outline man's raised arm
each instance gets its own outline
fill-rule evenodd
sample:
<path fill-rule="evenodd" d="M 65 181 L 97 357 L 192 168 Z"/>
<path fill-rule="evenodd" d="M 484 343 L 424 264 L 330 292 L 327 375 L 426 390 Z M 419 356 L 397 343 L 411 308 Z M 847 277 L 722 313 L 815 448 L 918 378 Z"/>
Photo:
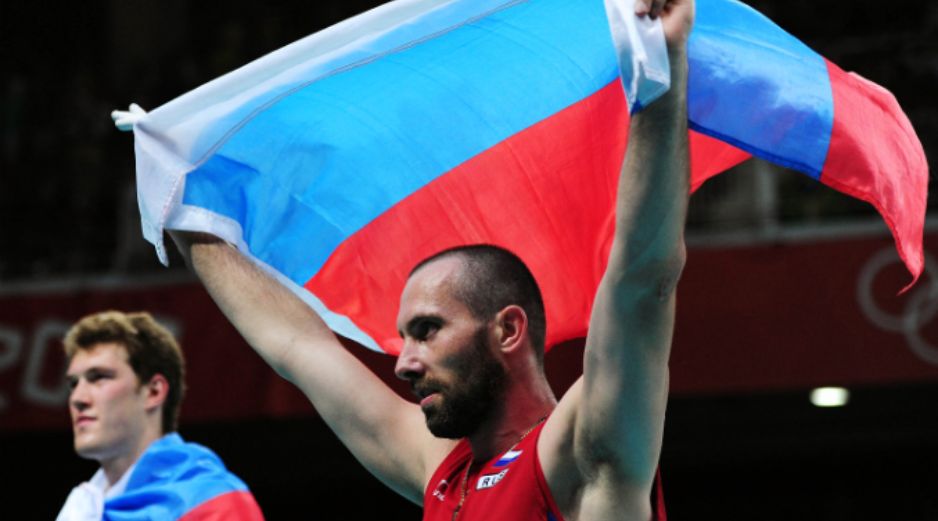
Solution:
<path fill-rule="evenodd" d="M 365 467 L 398 493 L 418 504 L 422 502 L 423 489 L 429 473 L 449 447 L 448 443 L 434 438 L 425 427 L 423 416 L 418 407 L 402 399 L 345 349 L 318 315 L 290 291 L 258 268 L 233 247 L 215 237 L 203 234 L 173 232 L 173 238 L 190 265 L 219 307 L 244 338 L 279 374 L 299 387 L 307 396 L 330 427 Z"/>
<path fill-rule="evenodd" d="M 689 188 L 686 97 L 687 71 L 686 43 L 693 21 L 693 0 L 649 1 L 647 6 L 636 6 L 638 16 L 662 17 L 671 64 L 671 89 L 631 119 L 627 151 L 619 180 L 616 211 L 616 228 L 608 265 L 595 298 L 586 345 L 583 377 L 562 399 L 553 418 L 545 428 L 545 437 L 553 430 L 543 447 L 558 457 L 542 457 L 550 484 L 573 497 L 562 479 L 550 478 L 574 467 L 579 479 L 579 501 L 570 507 L 586 519 L 647 519 L 651 512 L 649 499 L 660 452 L 668 385 L 668 361 L 673 331 L 676 285 L 684 264 L 685 254 L 683 235 Z"/>

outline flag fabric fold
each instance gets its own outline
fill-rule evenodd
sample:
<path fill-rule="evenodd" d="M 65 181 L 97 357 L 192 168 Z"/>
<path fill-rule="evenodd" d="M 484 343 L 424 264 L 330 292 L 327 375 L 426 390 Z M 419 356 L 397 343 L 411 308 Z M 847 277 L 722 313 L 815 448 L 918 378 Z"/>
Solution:
<path fill-rule="evenodd" d="M 137 463 L 123 494 L 104 503 L 104 519 L 115 521 L 137 519 L 178 519 L 188 521 L 207 519 L 230 519 L 248 521 L 262 521 L 263 517 L 257 504 L 247 487 L 241 480 L 227 470 L 221 460 L 210 450 L 198 444 L 186 442 L 176 433 L 165 436 L 151 445 Z"/>
<path fill-rule="evenodd" d="M 122 521 L 153 519 L 191 521 L 223 519 L 241 521 L 263 521 L 261 510 L 245 484 L 228 470 L 214 452 L 198 444 L 185 442 L 177 433 L 171 433 L 152 443 L 122 479 L 106 492 L 107 480 L 100 469 L 91 480 L 73 489 L 57 519 L 61 521 L 91 520 Z"/>
<path fill-rule="evenodd" d="M 870 203 L 879 211 L 893 234 L 900 257 L 916 280 L 923 268 L 922 239 L 927 196 L 928 169 L 922 145 L 898 103 L 889 91 L 855 74 L 848 74 L 772 23 L 769 19 L 746 5 L 728 0 L 701 0 L 689 47 L 691 73 L 689 89 L 690 127 L 774 163 L 799 171 L 837 190 Z M 704 179 L 694 179 L 696 187 Z"/>
<path fill-rule="evenodd" d="M 394 322 L 398 297 L 409 269 L 423 257 L 458 244 L 486 242 L 511 248 L 530 266 L 545 293 L 549 344 L 585 334 L 592 297 L 603 271 L 611 238 L 616 182 L 627 139 L 629 108 L 645 105 L 668 83 L 659 61 L 664 48 L 659 29 L 623 23 L 630 3 L 616 0 L 397 0 L 292 44 L 155 109 L 134 124 L 139 196 L 144 234 L 165 261 L 161 235 L 164 228 L 207 231 L 232 242 L 318 310 L 334 330 L 365 345 L 392 353 L 398 350 Z M 730 0 L 697 0 L 697 22 L 689 44 L 692 187 L 752 155 L 794 168 L 839 190 L 872 203 L 884 217 L 914 278 L 921 272 L 927 169 L 920 143 L 894 99 L 883 88 L 844 73 L 753 10 Z"/>

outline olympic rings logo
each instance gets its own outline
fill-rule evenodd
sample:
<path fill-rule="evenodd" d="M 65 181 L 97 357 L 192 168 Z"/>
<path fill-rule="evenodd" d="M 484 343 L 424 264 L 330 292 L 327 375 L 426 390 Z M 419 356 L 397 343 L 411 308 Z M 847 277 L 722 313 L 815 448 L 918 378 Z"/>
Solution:
<path fill-rule="evenodd" d="M 863 313 L 875 326 L 885 331 L 903 334 L 910 349 L 914 354 L 929 364 L 938 365 L 938 348 L 927 341 L 922 335 L 922 328 L 938 315 L 938 266 L 930 255 L 925 254 L 925 269 L 928 279 L 927 284 L 919 284 L 911 290 L 904 308 L 901 314 L 892 314 L 882 309 L 876 304 L 873 292 L 873 283 L 878 273 L 891 264 L 898 263 L 899 259 L 891 246 L 880 250 L 869 259 L 860 271 L 857 287 L 857 299 Z"/>

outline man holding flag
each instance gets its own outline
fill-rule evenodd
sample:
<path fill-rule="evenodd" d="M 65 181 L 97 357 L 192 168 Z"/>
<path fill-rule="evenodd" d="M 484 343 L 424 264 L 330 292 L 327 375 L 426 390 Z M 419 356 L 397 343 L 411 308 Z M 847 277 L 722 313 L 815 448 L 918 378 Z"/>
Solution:
<path fill-rule="evenodd" d="M 543 374 L 544 308 L 532 275 L 515 256 L 499 248 L 483 246 L 450 250 L 421 263 L 411 274 L 401 297 L 397 328 L 403 342 L 395 374 L 411 383 L 420 405 L 402 400 L 344 348 L 318 315 L 293 294 L 227 244 L 211 236 L 177 232 L 173 237 L 216 302 L 245 338 L 279 373 L 302 389 L 335 433 L 376 477 L 404 497 L 424 507 L 424 519 L 472 519 L 609 520 L 663 518 L 663 508 L 650 502 L 661 446 L 668 385 L 668 361 L 673 327 L 676 285 L 684 263 L 683 232 L 689 188 L 686 98 L 687 72 L 686 46 L 695 13 L 692 0 L 644 0 L 636 2 L 635 16 L 662 19 L 671 66 L 671 89 L 630 121 L 629 144 L 618 185 L 615 232 L 608 265 L 594 301 L 586 345 L 584 374 L 558 402 L 554 397 Z"/>
<path fill-rule="evenodd" d="M 176 236 L 191 264 L 229 318 L 267 362 L 303 389 L 335 432 L 378 478 L 425 509 L 427 518 L 516 518 L 518 511 L 549 519 L 648 517 L 647 494 L 660 448 L 676 281 L 683 263 L 683 222 L 687 190 L 752 155 L 792 169 L 872 205 L 881 213 L 914 280 L 923 272 L 922 236 L 929 174 L 922 145 L 890 92 L 833 64 L 762 15 L 736 0 L 640 1 L 636 18 L 629 0 L 395 0 L 279 49 L 154 109 L 112 112 L 118 128 L 134 131 L 142 231 L 165 264 L 164 230 L 206 233 Z M 584 377 L 557 403 L 544 384 L 539 351 L 588 332 Z M 406 404 L 342 349 L 329 329 L 369 348 L 400 356 L 396 374 L 410 382 L 421 405 Z M 501 249 L 482 247 L 454 250 L 410 268 L 425 257 L 465 244 L 496 244 L 514 251 L 527 268 Z M 666 26 L 634 23 L 662 11 Z M 651 103 L 672 75 L 672 89 L 661 101 Z M 545 296 L 530 290 L 528 270 Z M 649 108 L 626 124 L 634 107 Z M 688 147 L 692 148 L 689 185 L 686 178 Z"/>

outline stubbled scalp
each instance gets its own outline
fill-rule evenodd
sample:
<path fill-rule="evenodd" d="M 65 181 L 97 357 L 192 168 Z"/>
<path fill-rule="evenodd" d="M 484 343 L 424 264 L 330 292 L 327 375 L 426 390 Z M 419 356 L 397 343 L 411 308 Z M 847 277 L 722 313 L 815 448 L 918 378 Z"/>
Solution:
<path fill-rule="evenodd" d="M 535 278 L 523 261 L 515 254 L 501 247 L 487 244 L 479 244 L 448 249 L 429 257 L 414 267 L 410 276 L 431 262 L 450 257 L 457 257 L 463 261 L 463 268 L 453 289 L 455 294 L 470 310 L 475 318 L 482 320 L 489 320 L 499 311 L 510 305 L 519 305 L 528 317 L 530 339 L 540 362 L 542 363 L 546 331 L 546 320 L 542 295 Z"/>

